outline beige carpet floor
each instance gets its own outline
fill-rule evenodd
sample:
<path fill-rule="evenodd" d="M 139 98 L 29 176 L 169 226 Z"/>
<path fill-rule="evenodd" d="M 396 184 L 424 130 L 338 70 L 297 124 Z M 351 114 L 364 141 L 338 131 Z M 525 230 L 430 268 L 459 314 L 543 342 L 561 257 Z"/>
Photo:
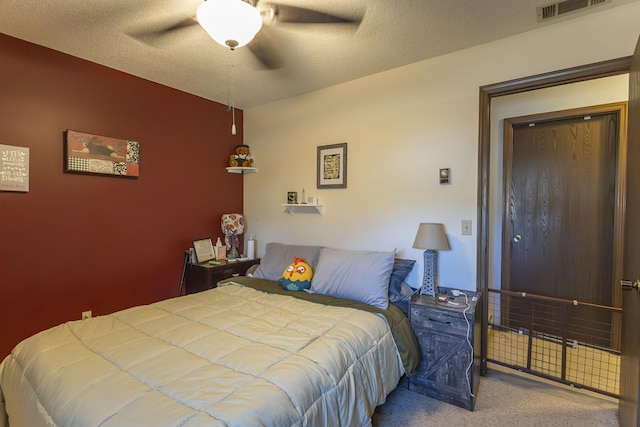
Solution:
<path fill-rule="evenodd" d="M 408 390 L 405 378 L 389 396 L 386 403 L 378 407 L 372 419 L 374 427 L 435 426 L 483 426 L 550 427 L 557 426 L 562 427 L 619 426 L 618 417 L 618 400 L 609 397 L 549 381 L 494 365 L 489 365 L 488 375 L 481 378 L 474 411 L 469 411 Z"/>

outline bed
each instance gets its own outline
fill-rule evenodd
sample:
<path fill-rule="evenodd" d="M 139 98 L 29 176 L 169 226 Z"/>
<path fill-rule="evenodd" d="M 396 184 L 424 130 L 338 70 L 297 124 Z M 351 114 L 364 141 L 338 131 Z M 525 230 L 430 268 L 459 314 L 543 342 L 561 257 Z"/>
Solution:
<path fill-rule="evenodd" d="M 287 291 L 276 281 L 260 277 L 238 277 L 224 282 L 214 289 L 86 320 L 67 322 L 22 341 L 0 365 L 0 426 L 65 426 L 368 426 L 375 409 L 397 385 L 402 375 L 410 375 L 419 363 L 419 348 L 406 318 L 399 308 L 390 303 L 386 309 L 352 299 L 319 293 Z"/>

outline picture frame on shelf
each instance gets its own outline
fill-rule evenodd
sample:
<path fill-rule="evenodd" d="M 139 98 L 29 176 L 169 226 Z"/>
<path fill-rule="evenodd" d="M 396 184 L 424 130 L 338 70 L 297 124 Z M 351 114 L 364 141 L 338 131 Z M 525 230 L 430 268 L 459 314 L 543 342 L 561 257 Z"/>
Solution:
<path fill-rule="evenodd" d="M 298 203 L 297 196 L 298 198 L 298 193 L 296 192 L 288 192 L 287 195 L 287 204 L 296 204 Z"/>
<path fill-rule="evenodd" d="M 327 145 L 317 147 L 317 189 L 342 188 L 347 188 L 347 143 L 341 143 L 337 144 Z"/>
<path fill-rule="evenodd" d="M 212 241 L 210 238 L 206 238 L 202 239 L 194 240 L 192 242 L 196 258 L 196 262 L 200 263 L 216 259 L 216 258 Z"/>

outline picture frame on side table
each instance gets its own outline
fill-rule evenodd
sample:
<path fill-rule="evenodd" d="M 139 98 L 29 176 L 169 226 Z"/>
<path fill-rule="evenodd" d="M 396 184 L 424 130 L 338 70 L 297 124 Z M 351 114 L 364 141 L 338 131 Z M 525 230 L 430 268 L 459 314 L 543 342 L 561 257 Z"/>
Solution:
<path fill-rule="evenodd" d="M 317 189 L 342 188 L 347 188 L 347 143 L 340 143 L 331 145 L 317 146 Z"/>
<path fill-rule="evenodd" d="M 200 263 L 216 259 L 212 241 L 210 238 L 206 238 L 192 241 L 196 257 L 196 262 Z"/>

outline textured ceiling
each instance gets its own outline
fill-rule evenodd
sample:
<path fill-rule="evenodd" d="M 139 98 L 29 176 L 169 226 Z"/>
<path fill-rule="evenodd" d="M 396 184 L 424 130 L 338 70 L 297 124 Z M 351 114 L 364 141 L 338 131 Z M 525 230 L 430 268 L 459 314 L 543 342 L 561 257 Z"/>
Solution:
<path fill-rule="evenodd" d="M 536 18 L 536 6 L 548 4 L 546 0 L 287 0 L 279 3 L 308 8 L 349 18 L 362 18 L 360 25 L 280 24 L 263 28 L 285 65 L 277 70 L 266 69 L 245 46 L 232 52 L 216 43 L 197 25 L 173 33 L 149 43 L 135 35 L 172 25 L 181 20 L 193 16 L 202 0 L 74 0 L 55 1 L 35 0 L 4 0 L 0 17 L 0 32 L 225 104 L 229 101 L 229 79 L 233 82 L 236 107 L 245 109 L 337 84 L 400 66 L 459 50 L 547 25 L 562 25 L 563 21 L 640 0 L 617 0 L 540 24 Z"/>

